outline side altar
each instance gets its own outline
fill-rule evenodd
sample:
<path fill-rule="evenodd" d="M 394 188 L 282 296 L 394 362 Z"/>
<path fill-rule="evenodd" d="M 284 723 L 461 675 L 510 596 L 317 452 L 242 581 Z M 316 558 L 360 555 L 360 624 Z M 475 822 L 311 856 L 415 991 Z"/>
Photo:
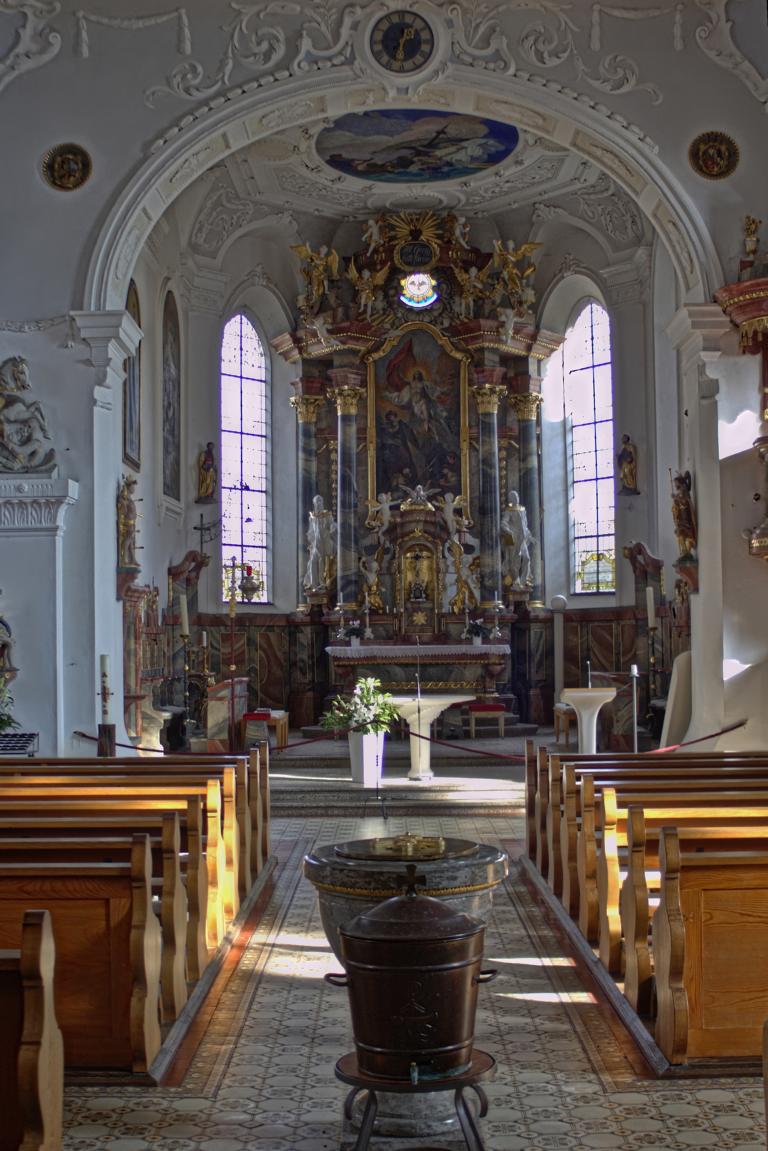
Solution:
<path fill-rule="evenodd" d="M 296 245 L 305 290 L 297 300 L 298 324 L 272 344 L 297 371 L 292 402 L 297 417 L 299 455 L 298 608 L 328 628 L 329 689 L 351 688 L 358 674 L 376 674 L 391 688 L 413 689 L 418 679 L 424 689 L 493 692 L 510 678 L 510 646 L 498 642 L 475 649 L 468 640 L 475 635 L 501 642 L 500 622 L 513 626 L 522 611 L 542 605 L 540 478 L 538 446 L 542 362 L 559 346 L 560 338 L 533 327 L 533 245 L 495 239 L 490 251 L 472 245 L 468 221 L 455 213 L 385 212 L 366 222 L 357 249 L 341 253 L 327 246 Z M 345 645 L 351 637 L 369 641 L 358 653 Z"/>

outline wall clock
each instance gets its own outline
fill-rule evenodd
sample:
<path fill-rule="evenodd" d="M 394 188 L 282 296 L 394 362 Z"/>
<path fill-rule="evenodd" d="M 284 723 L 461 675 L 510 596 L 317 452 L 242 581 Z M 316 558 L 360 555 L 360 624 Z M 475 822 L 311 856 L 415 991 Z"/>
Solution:
<path fill-rule="evenodd" d="M 425 19 L 416 13 L 406 10 L 397 10 L 383 16 L 375 23 L 371 32 L 370 46 L 373 57 L 379 65 L 390 72 L 406 74 L 418 71 L 428 62 L 434 50 L 434 36 L 431 28 Z"/>

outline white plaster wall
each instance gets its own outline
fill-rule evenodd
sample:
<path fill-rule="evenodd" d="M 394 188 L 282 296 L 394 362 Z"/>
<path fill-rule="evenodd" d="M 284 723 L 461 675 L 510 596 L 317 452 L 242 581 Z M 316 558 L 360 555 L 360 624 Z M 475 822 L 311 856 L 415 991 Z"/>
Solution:
<path fill-rule="evenodd" d="M 664 561 L 665 594 L 669 600 L 674 595 L 674 573 L 671 566 L 678 554 L 671 509 L 669 469 L 677 471 L 680 454 L 680 414 L 682 406 L 678 393 L 678 376 L 677 355 L 667 332 L 667 327 L 678 306 L 678 296 L 669 256 L 663 245 L 656 242 L 654 250 L 652 281 L 653 331 L 653 409 L 649 421 L 648 484 L 651 489 L 652 510 L 649 514 L 649 538 L 645 541 L 651 553 Z M 653 459 L 655 470 L 650 466 Z"/>

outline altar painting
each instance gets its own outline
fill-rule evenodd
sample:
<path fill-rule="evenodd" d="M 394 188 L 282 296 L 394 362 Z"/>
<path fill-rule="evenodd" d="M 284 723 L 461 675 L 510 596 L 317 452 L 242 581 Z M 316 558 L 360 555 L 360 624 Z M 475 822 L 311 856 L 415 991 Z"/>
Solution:
<path fill-rule="evenodd" d="M 414 325 L 390 348 L 370 365 L 372 373 L 375 461 L 372 499 L 379 492 L 403 493 L 403 497 L 418 484 L 431 493 L 466 493 L 466 462 L 463 457 L 461 428 L 466 421 L 466 368 L 460 353 L 453 353 L 448 342 L 438 340 L 428 327 Z"/>

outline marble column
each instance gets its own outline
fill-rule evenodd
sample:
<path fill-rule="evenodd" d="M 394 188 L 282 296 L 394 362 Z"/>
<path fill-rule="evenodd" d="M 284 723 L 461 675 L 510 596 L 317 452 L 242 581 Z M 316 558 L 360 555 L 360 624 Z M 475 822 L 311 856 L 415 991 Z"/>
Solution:
<path fill-rule="evenodd" d="M 316 425 L 318 411 L 325 401 L 323 396 L 315 395 L 295 395 L 289 400 L 298 418 L 298 461 L 299 473 L 297 489 L 298 499 L 298 531 L 297 548 L 298 594 L 299 603 L 306 600 L 303 581 L 307 566 L 307 532 L 313 497 L 317 492 L 317 458 Z"/>
<path fill-rule="evenodd" d="M 501 598 L 502 586 L 500 527 L 499 448 L 498 441 L 498 404 L 506 389 L 502 382 L 505 369 L 501 367 L 485 367 L 476 369 L 476 385 L 472 387 L 478 410 L 478 438 L 480 461 L 479 503 L 480 525 L 480 578 L 481 606 L 488 607 Z"/>
<path fill-rule="evenodd" d="M 511 394 L 509 400 L 517 415 L 519 431 L 519 445 L 520 503 L 526 508 L 528 525 L 534 541 L 530 546 L 532 583 L 529 602 L 530 606 L 543 606 L 542 599 L 543 588 L 542 567 L 540 484 L 540 472 L 537 430 L 538 414 L 542 399 L 540 393 L 527 391 Z"/>
<path fill-rule="evenodd" d="M 336 403 L 338 420 L 337 557 L 337 594 L 344 607 L 354 609 L 358 606 L 358 553 L 357 436 L 357 415 L 358 405 L 366 390 L 361 386 L 362 374 L 358 369 L 339 368 L 328 371 L 332 385 L 328 396 Z"/>

